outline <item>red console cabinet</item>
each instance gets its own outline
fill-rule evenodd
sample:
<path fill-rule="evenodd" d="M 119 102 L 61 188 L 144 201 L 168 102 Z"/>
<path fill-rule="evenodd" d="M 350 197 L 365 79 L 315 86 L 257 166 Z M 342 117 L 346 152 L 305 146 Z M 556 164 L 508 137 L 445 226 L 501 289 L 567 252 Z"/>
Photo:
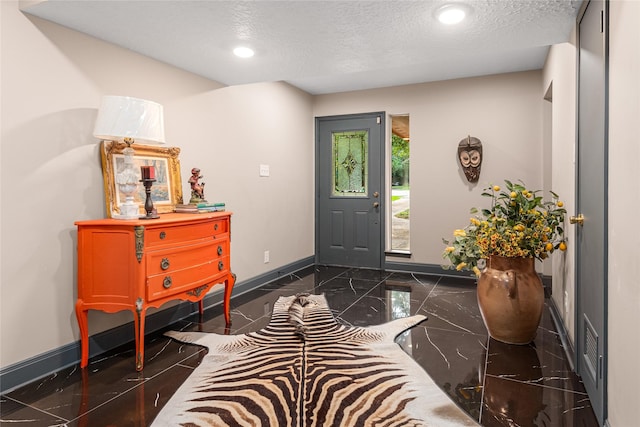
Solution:
<path fill-rule="evenodd" d="M 126 310 L 132 311 L 134 316 L 136 359 L 136 370 L 142 370 L 144 363 L 144 336 L 145 314 L 149 307 L 158 307 L 171 300 L 186 300 L 199 303 L 199 309 L 202 314 L 204 296 L 216 283 L 225 285 L 223 307 L 226 324 L 230 324 L 229 304 L 235 278 L 230 269 L 230 212 L 216 212 L 196 214 L 170 213 L 160 215 L 160 219 L 146 220 L 128 220 L 106 219 L 75 222 L 78 232 L 78 298 L 76 304 L 76 314 L 79 325 L 81 342 L 81 368 L 88 365 L 88 310 L 99 310 L 110 313 Z"/>

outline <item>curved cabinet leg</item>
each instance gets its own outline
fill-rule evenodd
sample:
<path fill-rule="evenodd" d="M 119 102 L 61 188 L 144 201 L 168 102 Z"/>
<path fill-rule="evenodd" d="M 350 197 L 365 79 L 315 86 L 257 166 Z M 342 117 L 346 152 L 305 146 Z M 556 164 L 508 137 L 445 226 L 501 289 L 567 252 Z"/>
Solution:
<path fill-rule="evenodd" d="M 87 310 L 84 309 L 84 304 L 82 300 L 77 300 L 75 308 L 80 333 L 81 351 L 81 362 L 80 367 L 85 368 L 88 364 L 89 349 L 88 332 L 88 321 Z"/>
<path fill-rule="evenodd" d="M 225 281 L 225 287 L 223 304 L 223 308 L 226 325 L 231 325 L 230 310 L 230 301 L 233 287 L 235 283 L 236 279 L 236 274 L 230 273 Z"/>
<path fill-rule="evenodd" d="M 138 298 L 136 302 L 136 312 L 134 316 L 135 350 L 136 354 L 136 370 L 141 371 L 144 366 L 144 346 L 145 324 L 146 307 L 143 306 L 144 303 L 142 298 Z"/>

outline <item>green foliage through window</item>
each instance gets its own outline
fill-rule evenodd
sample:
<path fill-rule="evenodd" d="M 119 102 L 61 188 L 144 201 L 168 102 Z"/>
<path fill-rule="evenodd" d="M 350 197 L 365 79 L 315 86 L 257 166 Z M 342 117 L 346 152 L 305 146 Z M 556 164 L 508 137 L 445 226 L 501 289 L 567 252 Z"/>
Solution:
<path fill-rule="evenodd" d="M 394 186 L 405 185 L 409 184 L 409 142 L 395 135 L 392 135 L 392 183 Z"/>

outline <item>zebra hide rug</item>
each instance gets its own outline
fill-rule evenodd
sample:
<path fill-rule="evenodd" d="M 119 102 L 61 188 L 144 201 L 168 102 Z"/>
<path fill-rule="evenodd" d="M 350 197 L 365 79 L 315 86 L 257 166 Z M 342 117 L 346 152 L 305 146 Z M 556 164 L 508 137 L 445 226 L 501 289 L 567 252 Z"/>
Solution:
<path fill-rule="evenodd" d="M 269 326 L 257 332 L 233 336 L 194 332 L 167 332 L 168 336 L 180 341 L 208 347 L 209 353 L 168 402 L 155 419 L 153 426 L 280 426 L 293 427 L 394 426 L 474 426 L 478 425 L 439 388 L 421 367 L 393 341 L 398 335 L 425 320 L 421 315 L 395 320 L 382 325 L 367 327 L 344 326 L 336 321 L 323 295 L 304 294 L 277 299 Z"/>

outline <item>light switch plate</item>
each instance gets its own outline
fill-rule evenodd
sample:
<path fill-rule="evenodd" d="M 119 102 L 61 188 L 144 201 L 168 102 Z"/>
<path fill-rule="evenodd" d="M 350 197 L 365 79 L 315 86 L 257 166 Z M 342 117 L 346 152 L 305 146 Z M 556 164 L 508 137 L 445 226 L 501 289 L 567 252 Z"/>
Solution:
<path fill-rule="evenodd" d="M 268 177 L 270 174 L 270 170 L 269 165 L 265 165 L 261 164 L 259 170 L 259 175 L 262 177 Z"/>

